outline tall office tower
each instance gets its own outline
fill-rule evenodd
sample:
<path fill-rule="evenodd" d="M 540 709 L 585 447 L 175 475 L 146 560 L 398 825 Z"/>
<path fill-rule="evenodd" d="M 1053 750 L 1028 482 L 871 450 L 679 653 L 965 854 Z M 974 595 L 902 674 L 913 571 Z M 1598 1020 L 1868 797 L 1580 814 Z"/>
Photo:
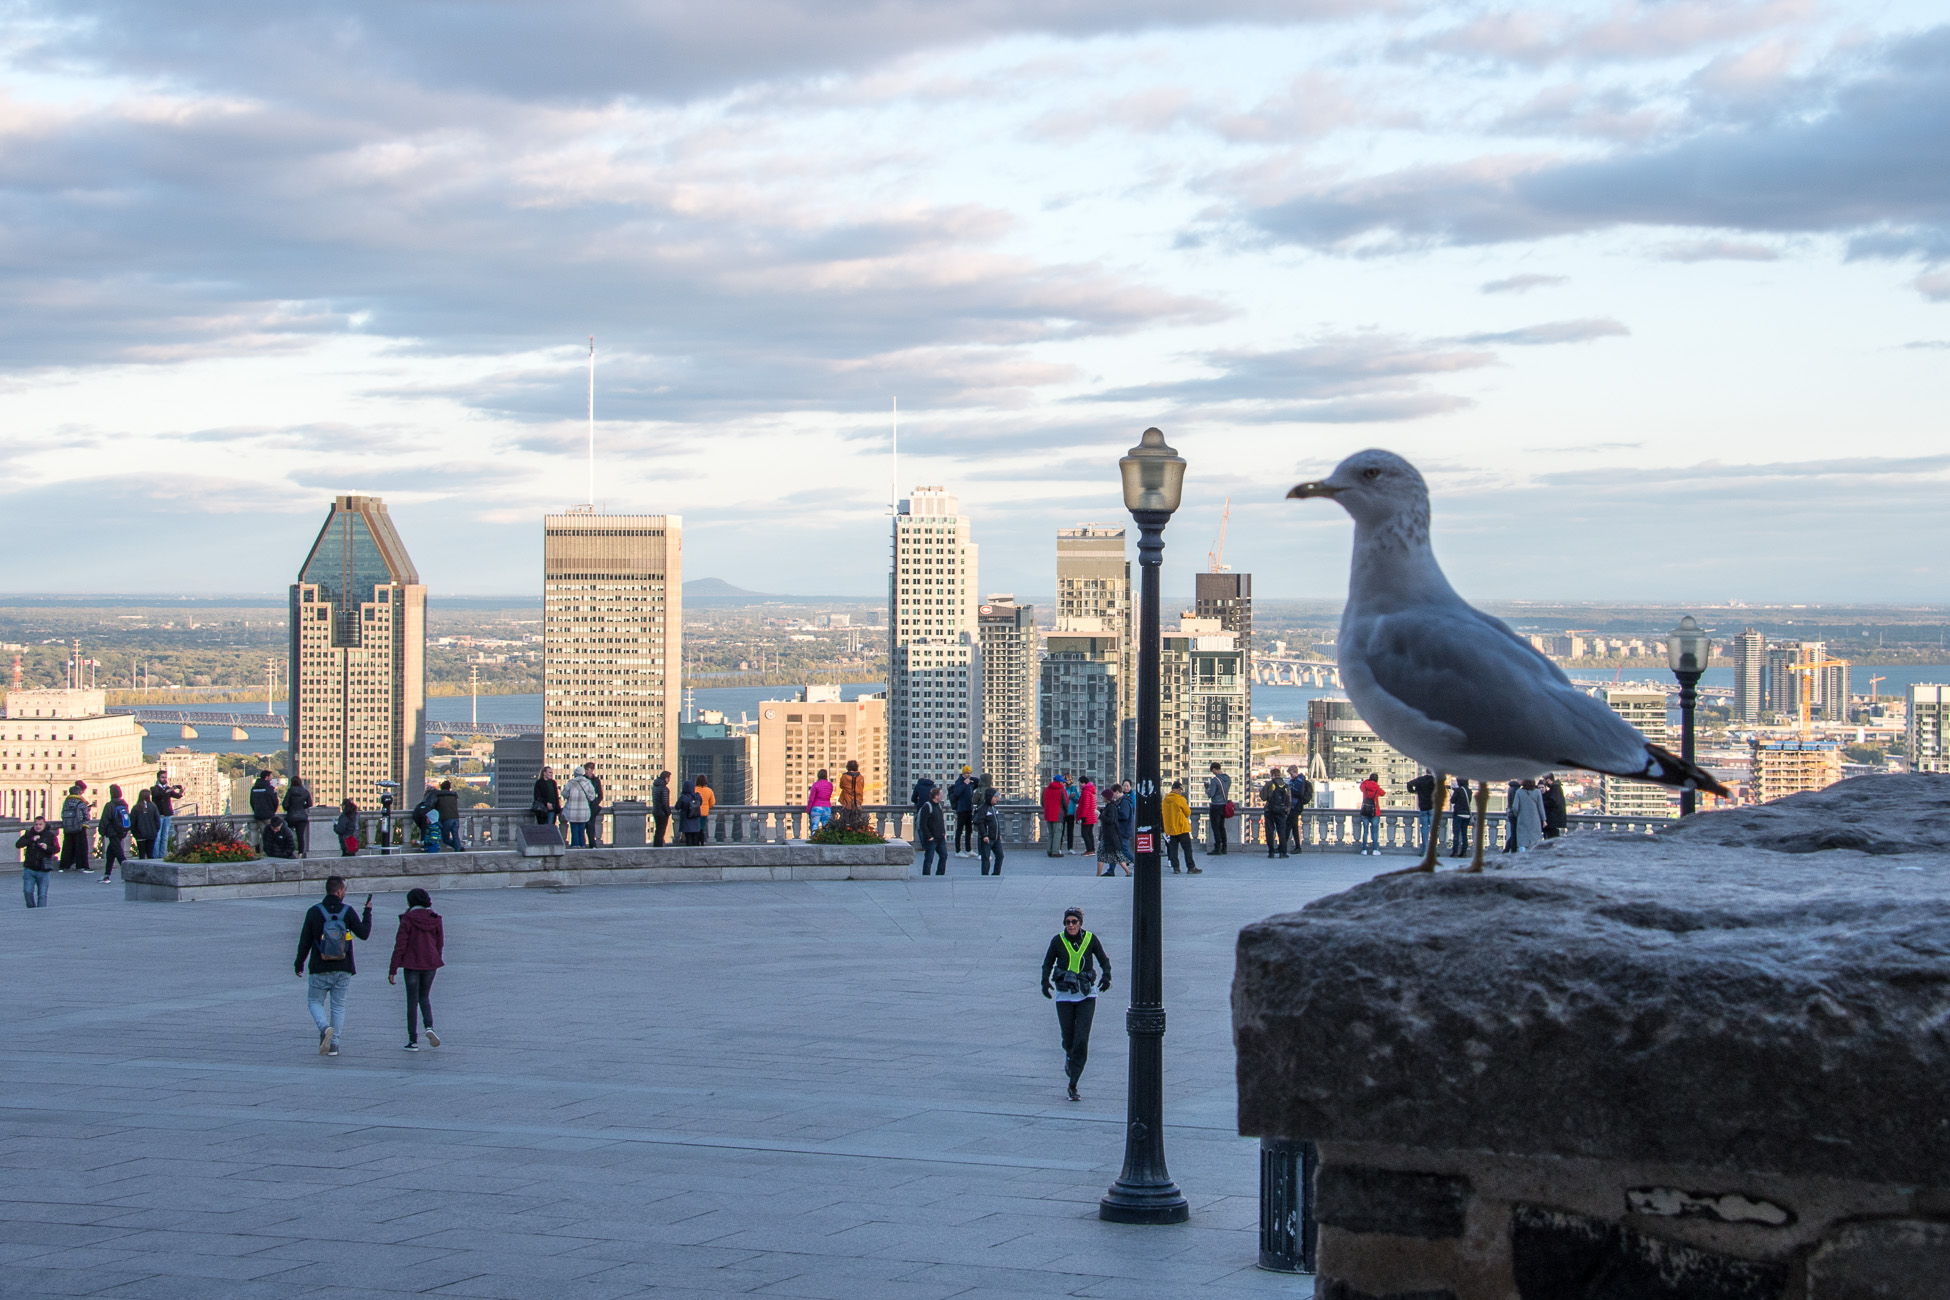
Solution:
<path fill-rule="evenodd" d="M 978 609 L 978 629 L 983 661 L 984 719 L 981 769 L 1004 798 L 1032 797 L 1039 792 L 1040 736 L 1038 717 L 1039 669 L 1039 639 L 1033 606 L 1015 604 L 1013 595 L 992 595 Z"/>
<path fill-rule="evenodd" d="M 1601 812 L 1607 816 L 1677 817 L 1677 793 L 1663 786 L 1606 775 L 1601 780 Z M 1667 696 L 1663 690 L 1635 690 L 1616 688 L 1602 688 L 1598 697 L 1652 742 L 1664 745 L 1668 739 Z"/>
<path fill-rule="evenodd" d="M 1121 639 L 1107 631 L 1054 631 L 1048 635 L 1040 671 L 1040 775 L 1042 782 L 1061 772 L 1073 779 L 1086 774 L 1101 786 L 1119 777 Z"/>
<path fill-rule="evenodd" d="M 796 698 L 764 701 L 758 705 L 756 803 L 767 806 L 804 805 L 809 789 L 823 767 L 836 788 L 849 760 L 858 762 L 864 778 L 863 804 L 870 806 L 891 803 L 887 784 L 886 697 L 884 693 L 842 702 L 840 687 L 809 685 L 796 692 Z"/>
<path fill-rule="evenodd" d="M 1204 572 L 1195 575 L 1195 617 L 1217 621 L 1221 630 L 1234 634 L 1236 646 L 1241 652 L 1245 696 L 1242 715 L 1244 720 L 1237 759 L 1227 763 L 1227 770 L 1244 774 L 1250 767 L 1251 694 L 1254 658 L 1252 603 L 1252 575 L 1245 573 L 1223 572 Z"/>
<path fill-rule="evenodd" d="M 418 800 L 425 778 L 425 643 L 426 591 L 380 498 L 348 495 L 335 498 L 326 521 L 289 592 L 290 763 L 292 772 L 305 778 L 317 806 L 330 807 L 349 797 L 363 807 L 376 804 L 382 780 L 399 784 L 398 796 L 409 805 Z"/>
<path fill-rule="evenodd" d="M 649 800 L 659 771 L 678 770 L 682 659 L 682 520 L 677 515 L 607 515 L 580 507 L 544 518 L 544 757 L 561 781 L 578 765 L 593 761 L 604 784 L 604 803 L 625 799 Z"/>
<path fill-rule="evenodd" d="M 1216 620 L 1184 617 L 1176 631 L 1162 636 L 1160 683 L 1160 771 L 1167 790 L 1172 779 L 1185 779 L 1187 796 L 1195 805 L 1203 801 L 1203 780 L 1216 760 L 1231 777 L 1235 801 L 1243 802 L 1249 786 L 1245 767 L 1248 687 L 1244 651 L 1238 647 L 1236 635 L 1221 628 Z"/>
<path fill-rule="evenodd" d="M 1070 631 L 1098 631 L 1116 636 L 1119 646 L 1118 673 L 1119 685 L 1118 720 L 1136 718 L 1135 610 L 1132 601 L 1132 580 L 1125 548 L 1125 530 L 1121 525 L 1081 524 L 1073 528 L 1057 531 L 1057 591 L 1055 628 Z M 1135 754 L 1124 755 L 1126 767 L 1134 767 Z"/>
<path fill-rule="evenodd" d="M 917 487 L 910 498 L 900 501 L 892 525 L 892 562 L 889 581 L 888 765 L 891 801 L 904 803 L 920 775 L 938 780 L 980 763 L 983 726 L 983 664 L 977 624 L 978 547 L 971 541 L 971 520 L 959 513 L 958 499 L 941 486 Z"/>
<path fill-rule="evenodd" d="M 1735 638 L 1735 689 L 1733 715 L 1737 721 L 1756 721 L 1765 706 L 1766 676 L 1766 637 L 1750 625 Z"/>
<path fill-rule="evenodd" d="M 1950 772 L 1950 685 L 1916 683 L 1910 686 L 1907 700 L 1906 741 L 1907 755 L 1913 772 Z"/>
<path fill-rule="evenodd" d="M 696 721 L 679 721 L 680 764 L 674 771 L 673 782 L 680 791 L 683 781 L 702 778 L 712 788 L 717 804 L 747 806 L 756 803 L 758 736 L 730 725 L 721 711 L 701 710 Z"/>

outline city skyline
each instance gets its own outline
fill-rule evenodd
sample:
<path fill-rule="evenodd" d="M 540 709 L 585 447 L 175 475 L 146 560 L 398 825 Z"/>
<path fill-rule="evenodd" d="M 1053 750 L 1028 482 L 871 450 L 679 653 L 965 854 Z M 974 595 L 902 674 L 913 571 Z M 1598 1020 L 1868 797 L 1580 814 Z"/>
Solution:
<path fill-rule="evenodd" d="M 905 481 L 953 482 L 990 531 L 987 584 L 1035 597 L 1046 528 L 1119 516 L 1114 459 L 1148 423 L 1164 428 L 1192 465 L 1166 554 L 1193 570 L 1232 498 L 1228 556 L 1268 599 L 1334 596 L 1345 571 L 1345 530 L 1281 502 L 1283 488 L 1365 445 L 1393 448 L 1422 467 L 1442 504 L 1434 542 L 1468 598 L 1903 599 L 1943 587 L 1942 357 L 1950 342 L 1950 196 L 1935 151 L 1950 124 L 1950 26 L 1917 0 L 1862 9 L 1769 3 L 1366 8 L 1219 4 L 939 7 L 902 24 L 786 3 L 752 41 L 744 9 L 588 9 L 572 21 L 525 1 L 480 31 L 362 9 L 355 39 L 318 40 L 308 11 L 268 10 L 233 25 L 213 11 L 131 10 L 109 22 L 66 0 L 34 0 L 6 50 L 14 323 L 0 356 L 8 532 L 32 590 L 124 590 L 130 533 L 166 538 L 172 569 L 271 591 L 301 539 L 286 507 L 314 493 L 375 493 L 428 519 L 419 561 L 459 592 L 531 588 L 540 573 L 523 522 L 584 496 L 587 336 L 596 335 L 595 471 L 606 509 L 682 512 L 710 573 L 753 589 L 871 594 L 879 525 L 896 396 Z M 119 528 L 73 528 L 65 503 L 84 497 Z"/>

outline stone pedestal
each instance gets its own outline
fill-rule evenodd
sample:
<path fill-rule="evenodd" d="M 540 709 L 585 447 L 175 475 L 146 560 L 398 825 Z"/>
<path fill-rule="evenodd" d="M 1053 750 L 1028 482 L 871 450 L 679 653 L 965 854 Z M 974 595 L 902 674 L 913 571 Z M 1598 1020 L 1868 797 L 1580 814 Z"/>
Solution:
<path fill-rule="evenodd" d="M 1483 874 L 1382 879 L 1241 931 L 1233 998 L 1242 1135 L 1318 1142 L 1319 1296 L 1467 1300 L 1859 1300 L 1950 1295 L 1950 852 L 1950 778 L 1868 777 L 1761 808 L 1704 814 L 1655 837 L 1572 837 Z"/>
<path fill-rule="evenodd" d="M 611 806 L 611 826 L 612 846 L 619 848 L 639 848 L 647 845 L 646 824 L 648 805 L 640 800 L 622 800 Z"/>

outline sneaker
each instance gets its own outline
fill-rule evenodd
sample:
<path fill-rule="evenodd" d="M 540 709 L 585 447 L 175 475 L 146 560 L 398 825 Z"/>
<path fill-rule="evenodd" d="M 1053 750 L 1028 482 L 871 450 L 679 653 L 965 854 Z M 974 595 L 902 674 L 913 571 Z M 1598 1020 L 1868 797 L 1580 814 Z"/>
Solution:
<path fill-rule="evenodd" d="M 421 1050 L 419 1044 L 415 1042 L 410 1041 L 404 1045 L 404 1050 L 411 1052 L 417 1052 Z"/>
<path fill-rule="evenodd" d="M 327 1048 L 324 1054 L 333 1057 L 339 1055 L 339 1048 L 334 1040 Z"/>
<path fill-rule="evenodd" d="M 425 1038 L 430 1046 L 437 1047 L 441 1045 L 441 1040 L 430 1025 L 425 1031 Z"/>
<path fill-rule="evenodd" d="M 1203 869 L 1191 866 L 1186 869 L 1191 874 L 1203 874 Z"/>
<path fill-rule="evenodd" d="M 112 880 L 111 876 L 104 874 L 99 883 L 104 884 L 109 884 Z"/>
<path fill-rule="evenodd" d="M 1081 1100 L 1076 1081 L 1073 1080 L 1068 1083 L 1068 1099 L 1074 1102 Z"/>
<path fill-rule="evenodd" d="M 333 1030 L 329 1027 L 319 1031 L 319 1055 L 333 1054 L 335 1050 L 333 1046 Z"/>

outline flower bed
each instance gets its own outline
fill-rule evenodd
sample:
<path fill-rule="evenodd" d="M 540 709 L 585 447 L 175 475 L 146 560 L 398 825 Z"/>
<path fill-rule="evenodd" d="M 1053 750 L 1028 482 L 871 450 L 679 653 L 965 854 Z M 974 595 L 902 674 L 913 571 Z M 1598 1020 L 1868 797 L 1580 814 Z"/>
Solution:
<path fill-rule="evenodd" d="M 870 831 L 844 828 L 837 822 L 829 822 L 807 838 L 807 843 L 819 845 L 879 845 L 887 842 L 883 837 Z"/>
<path fill-rule="evenodd" d="M 260 857 L 258 851 L 236 835 L 227 824 L 213 823 L 198 828 L 173 851 L 168 854 L 166 861 L 181 863 L 228 863 L 254 861 Z"/>

